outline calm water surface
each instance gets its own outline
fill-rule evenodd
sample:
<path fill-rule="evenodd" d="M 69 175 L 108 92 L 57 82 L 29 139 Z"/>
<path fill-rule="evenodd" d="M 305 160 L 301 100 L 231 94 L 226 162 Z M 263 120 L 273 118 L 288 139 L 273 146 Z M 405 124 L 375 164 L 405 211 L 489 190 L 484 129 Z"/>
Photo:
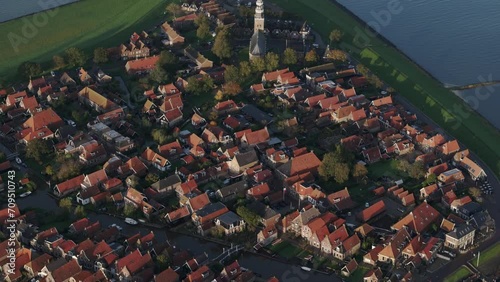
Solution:
<path fill-rule="evenodd" d="M 45 10 L 54 8 L 63 5 L 78 1 L 80 0 L 0 0 L 0 22 L 6 21 Z"/>
<path fill-rule="evenodd" d="M 500 17 L 500 0 L 480 0 L 476 1 L 462 0 L 337 0 L 343 5 L 366 22 L 373 22 L 380 26 L 380 33 L 445 85 L 463 85 L 481 82 L 483 78 L 490 77 L 494 80 L 500 80 Z M 496 110 L 500 102 L 500 88 L 496 87 L 496 91 L 488 98 L 480 101 L 475 109 L 500 129 L 500 111 Z M 461 98 L 474 96 L 474 89 L 458 93 Z M 397 8 L 388 9 L 397 3 Z"/>

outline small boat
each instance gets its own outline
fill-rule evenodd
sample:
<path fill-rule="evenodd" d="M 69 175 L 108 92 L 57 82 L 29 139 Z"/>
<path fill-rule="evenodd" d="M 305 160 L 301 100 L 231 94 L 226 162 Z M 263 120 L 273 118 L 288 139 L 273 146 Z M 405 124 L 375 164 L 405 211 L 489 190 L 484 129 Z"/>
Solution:
<path fill-rule="evenodd" d="M 145 224 L 146 222 L 146 220 L 142 219 L 138 219 L 138 222 L 142 224 Z"/>
<path fill-rule="evenodd" d="M 26 191 L 28 192 L 23 193 L 20 195 L 18 196 L 21 198 L 27 197 L 28 196 L 32 194 L 32 192 L 30 191 Z"/>
<path fill-rule="evenodd" d="M 311 271 L 311 268 L 303 266 L 302 265 L 301 269 L 308 272 Z"/>
<path fill-rule="evenodd" d="M 131 218 L 125 218 L 125 222 L 128 224 L 133 225 L 137 225 L 138 223 L 137 221 Z"/>

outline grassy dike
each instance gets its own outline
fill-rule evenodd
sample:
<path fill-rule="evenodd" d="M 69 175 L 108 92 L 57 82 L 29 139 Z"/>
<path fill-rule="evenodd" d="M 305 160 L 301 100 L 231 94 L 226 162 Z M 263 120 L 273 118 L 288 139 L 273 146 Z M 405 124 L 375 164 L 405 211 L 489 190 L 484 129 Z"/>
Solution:
<path fill-rule="evenodd" d="M 352 15 L 337 3 L 332 0 L 268 0 L 290 13 L 299 15 L 310 24 L 323 38 L 327 39 L 332 29 L 340 29 L 343 33 L 343 42 L 339 48 L 349 51 L 352 56 L 366 66 L 413 104 L 448 132 L 462 142 L 479 156 L 496 174 L 500 176 L 500 132 L 459 98 L 393 46 L 382 38 L 375 36 L 367 29 L 365 24 Z"/>
<path fill-rule="evenodd" d="M 43 63 L 50 62 L 55 54 L 62 54 L 65 49 L 73 46 L 81 48 L 90 53 L 97 47 L 110 47 L 115 46 L 124 41 L 135 31 L 139 32 L 145 29 L 150 29 L 160 21 L 168 1 L 160 0 L 81 0 L 81 1 L 48 11 L 44 11 L 0 24 L 0 76 L 8 80 L 13 78 L 21 62 L 32 61 Z"/>

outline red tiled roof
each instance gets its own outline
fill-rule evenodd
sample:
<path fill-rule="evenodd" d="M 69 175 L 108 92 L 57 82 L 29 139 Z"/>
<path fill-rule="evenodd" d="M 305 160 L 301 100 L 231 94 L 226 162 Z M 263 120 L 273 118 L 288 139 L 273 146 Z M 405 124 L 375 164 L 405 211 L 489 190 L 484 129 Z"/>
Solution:
<path fill-rule="evenodd" d="M 207 194 L 206 193 L 202 193 L 202 194 L 190 199 L 189 200 L 190 205 L 194 212 L 200 209 L 201 209 L 207 205 L 210 204 L 210 201 Z"/>
<path fill-rule="evenodd" d="M 157 275 L 155 277 L 155 282 L 178 282 L 179 280 L 179 275 L 170 267 L 168 268 Z"/>
<path fill-rule="evenodd" d="M 441 214 L 426 202 L 424 202 L 418 206 L 402 219 L 391 227 L 396 230 L 400 230 L 403 226 L 407 226 L 411 229 L 420 234 L 422 232 L 428 229 L 430 225 L 436 221 L 437 219 L 441 217 Z"/>
<path fill-rule="evenodd" d="M 43 110 L 40 112 L 38 112 L 28 119 L 23 125 L 25 128 L 29 128 L 33 131 L 40 129 L 44 127 L 55 126 L 64 124 L 62 120 L 52 108 L 48 108 L 48 109 Z"/>
<path fill-rule="evenodd" d="M 359 215 L 362 221 L 363 220 L 365 222 L 369 220 L 379 214 L 385 211 L 386 208 L 385 205 L 384 201 L 380 200 L 362 211 L 361 211 Z"/>
<path fill-rule="evenodd" d="M 52 272 L 52 277 L 53 277 L 55 281 L 65 281 L 81 272 L 81 267 L 76 260 L 73 259 L 68 262 L 62 266 L 58 268 Z"/>
<path fill-rule="evenodd" d="M 154 56 L 150 57 L 128 61 L 125 66 L 128 72 L 132 72 L 133 73 L 138 72 L 149 71 L 155 68 L 157 62 L 159 61 L 160 57 L 158 56 Z"/>
<path fill-rule="evenodd" d="M 246 133 L 245 132 L 244 138 L 245 136 L 246 142 L 250 145 L 254 145 L 268 141 L 270 137 L 267 127 L 263 128 L 263 129 Z"/>
<path fill-rule="evenodd" d="M 170 221 L 175 221 L 182 218 L 186 217 L 190 215 L 190 213 L 186 205 L 182 207 L 167 214 L 167 215 Z"/>

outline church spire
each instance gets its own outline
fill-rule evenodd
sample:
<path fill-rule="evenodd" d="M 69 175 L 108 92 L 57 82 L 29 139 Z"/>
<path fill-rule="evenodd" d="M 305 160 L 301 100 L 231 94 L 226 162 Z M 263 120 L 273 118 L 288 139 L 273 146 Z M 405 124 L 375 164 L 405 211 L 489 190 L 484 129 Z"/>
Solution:
<path fill-rule="evenodd" d="M 264 4 L 263 0 L 257 0 L 256 5 L 254 21 L 254 32 L 258 32 L 260 30 L 264 31 Z"/>

